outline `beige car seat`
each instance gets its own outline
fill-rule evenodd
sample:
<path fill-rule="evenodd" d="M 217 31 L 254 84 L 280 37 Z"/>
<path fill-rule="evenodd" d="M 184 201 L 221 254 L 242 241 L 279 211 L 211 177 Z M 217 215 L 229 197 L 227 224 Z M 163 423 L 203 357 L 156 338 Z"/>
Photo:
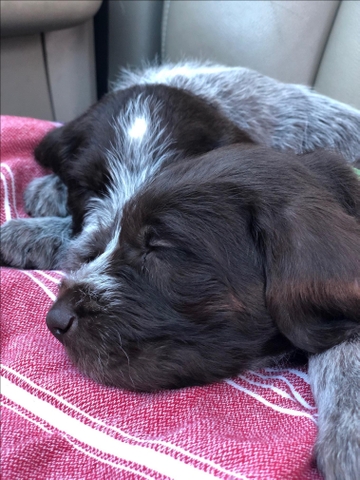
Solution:
<path fill-rule="evenodd" d="M 107 41 L 108 71 L 97 71 L 112 83 L 115 79 L 121 67 L 137 67 L 144 61 L 175 61 L 186 58 L 211 60 L 229 65 L 245 66 L 283 81 L 312 85 L 319 92 L 360 109 L 360 0 L 290 0 L 229 0 L 104 0 L 103 5 L 106 9 L 107 21 L 100 33 Z M 96 100 L 96 86 L 93 19 L 101 4 L 101 0 L 1 0 L 1 113 L 67 121 L 77 116 Z"/>

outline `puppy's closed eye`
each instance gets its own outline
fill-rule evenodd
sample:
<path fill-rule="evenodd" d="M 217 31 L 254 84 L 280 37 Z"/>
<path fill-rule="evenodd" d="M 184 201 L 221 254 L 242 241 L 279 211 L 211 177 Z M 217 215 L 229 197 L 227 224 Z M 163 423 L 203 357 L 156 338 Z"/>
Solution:
<path fill-rule="evenodd" d="M 161 260 L 162 255 L 163 251 L 166 246 L 162 245 L 161 242 L 148 241 L 145 250 L 141 258 L 141 273 L 149 273 L 155 266 L 154 262 Z"/>
<path fill-rule="evenodd" d="M 149 251 L 154 251 L 152 250 L 158 251 L 161 249 L 172 248 L 173 244 L 169 241 L 166 239 L 162 237 L 151 227 L 145 227 L 144 237 L 145 243 L 145 248 Z"/>
<path fill-rule="evenodd" d="M 123 228 L 120 238 L 121 258 L 125 263 L 131 266 L 140 273 L 149 273 L 155 265 L 154 262 L 161 259 L 164 251 L 173 247 L 171 243 L 160 236 L 154 228 L 150 226 L 146 226 L 140 229 L 139 233 L 133 234 L 132 229 L 129 233 L 129 228 Z M 131 225 L 131 213 L 124 212 L 123 224 L 127 225 L 129 219 Z"/>

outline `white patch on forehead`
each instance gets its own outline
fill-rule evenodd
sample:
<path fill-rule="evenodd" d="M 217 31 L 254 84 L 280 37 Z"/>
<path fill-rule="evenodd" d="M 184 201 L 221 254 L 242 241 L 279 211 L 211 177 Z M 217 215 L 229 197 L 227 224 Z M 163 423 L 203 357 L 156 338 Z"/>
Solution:
<path fill-rule="evenodd" d="M 129 127 L 128 134 L 129 136 L 134 139 L 142 139 L 146 132 L 148 128 L 147 120 L 143 117 L 136 117 L 134 121 L 130 128 Z"/>
<path fill-rule="evenodd" d="M 172 147 L 171 126 L 168 134 L 161 122 L 163 105 L 162 101 L 152 97 L 140 94 L 137 98 L 133 99 L 126 104 L 118 115 L 111 120 L 111 127 L 114 132 L 114 140 L 106 154 L 110 183 L 107 197 L 100 201 L 111 212 L 119 212 L 127 201 L 140 188 L 143 183 L 157 172 L 164 161 L 176 153 Z"/>

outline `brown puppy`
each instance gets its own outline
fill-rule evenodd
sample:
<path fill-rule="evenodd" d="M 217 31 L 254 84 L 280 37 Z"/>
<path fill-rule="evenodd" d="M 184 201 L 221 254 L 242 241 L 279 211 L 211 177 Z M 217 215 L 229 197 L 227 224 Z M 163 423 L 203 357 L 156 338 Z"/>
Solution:
<path fill-rule="evenodd" d="M 73 361 L 87 374 L 105 383 L 138 390 L 154 390 L 207 383 L 262 365 L 295 349 L 316 354 L 356 335 L 360 330 L 360 183 L 352 168 L 336 155 L 321 151 L 299 157 L 292 153 L 279 153 L 267 148 L 246 146 L 240 144 L 213 151 L 202 156 L 165 167 L 124 206 L 120 238 L 112 241 L 103 254 L 65 279 L 60 296 L 48 316 L 48 326 L 64 344 Z"/>

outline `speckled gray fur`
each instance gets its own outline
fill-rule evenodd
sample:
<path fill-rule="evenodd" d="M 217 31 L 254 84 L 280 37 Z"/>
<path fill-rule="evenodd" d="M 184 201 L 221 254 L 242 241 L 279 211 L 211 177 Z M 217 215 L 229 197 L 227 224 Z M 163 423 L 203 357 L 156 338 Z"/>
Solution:
<path fill-rule="evenodd" d="M 64 217 L 68 215 L 66 204 L 67 198 L 67 188 L 57 175 L 51 174 L 33 180 L 28 186 L 24 194 L 24 202 L 25 210 L 30 216 L 35 217 L 55 216 Z"/>
<path fill-rule="evenodd" d="M 17 265 L 18 268 L 53 269 L 58 268 L 65 254 L 70 237 L 71 227 L 71 217 L 49 217 L 22 219 L 14 219 L 7 222 L 1 226 L 1 265 L 10 266 Z"/>
<path fill-rule="evenodd" d="M 360 112 L 346 105 L 319 94 L 305 86 L 283 83 L 246 68 L 197 63 L 170 64 L 137 71 L 123 71 L 113 88 L 126 88 L 136 84 L 162 83 L 180 88 L 184 88 L 218 106 L 223 113 L 242 129 L 250 133 L 254 139 L 260 143 L 282 150 L 289 148 L 299 153 L 320 148 L 337 149 L 351 162 L 360 157 Z"/>
<path fill-rule="evenodd" d="M 327 480 L 357 480 L 360 476 L 360 338 L 339 345 L 320 355 L 313 356 L 309 361 L 309 376 L 312 389 L 318 408 L 318 434 L 316 446 L 316 455 L 319 467 Z"/>

